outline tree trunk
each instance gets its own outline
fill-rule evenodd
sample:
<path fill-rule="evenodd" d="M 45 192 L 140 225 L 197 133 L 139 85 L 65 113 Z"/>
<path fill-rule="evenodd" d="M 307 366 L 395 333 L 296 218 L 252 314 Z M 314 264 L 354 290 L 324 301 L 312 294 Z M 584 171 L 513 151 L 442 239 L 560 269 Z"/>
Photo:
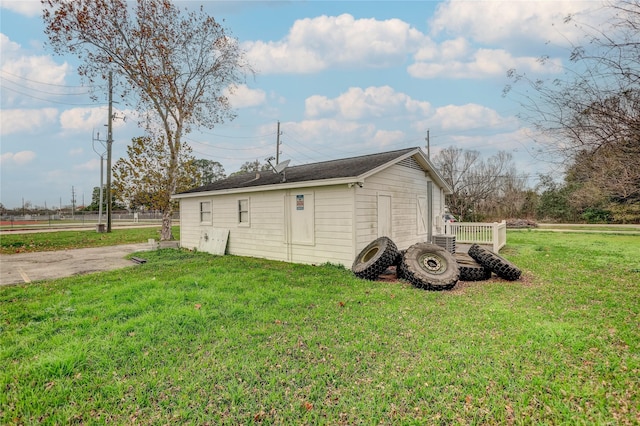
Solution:
<path fill-rule="evenodd" d="M 172 232 L 172 217 L 173 209 L 169 208 L 163 212 L 162 220 L 161 237 L 161 241 L 170 241 L 174 240 Z"/>

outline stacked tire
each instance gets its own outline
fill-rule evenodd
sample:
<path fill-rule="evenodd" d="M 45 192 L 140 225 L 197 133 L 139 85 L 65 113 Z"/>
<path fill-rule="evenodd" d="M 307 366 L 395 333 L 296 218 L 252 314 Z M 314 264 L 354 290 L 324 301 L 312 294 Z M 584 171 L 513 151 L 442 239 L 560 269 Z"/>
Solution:
<path fill-rule="evenodd" d="M 414 286 L 421 289 L 434 291 L 449 290 L 456 286 L 460 276 L 460 271 L 457 263 L 453 255 L 443 248 L 437 245 L 428 243 L 418 243 L 409 247 L 403 257 L 399 267 L 399 276 L 408 281 Z"/>
<path fill-rule="evenodd" d="M 469 255 L 465 253 L 455 253 L 454 256 L 458 264 L 460 271 L 460 281 L 481 281 L 490 279 L 492 275 L 492 271 L 488 268 L 480 264 L 473 258 Z"/>
<path fill-rule="evenodd" d="M 378 276 L 397 261 L 398 255 L 398 249 L 391 239 L 387 237 L 380 237 L 372 242 L 364 248 L 356 258 L 352 266 L 352 270 L 357 277 L 370 280 L 376 280 Z"/>
<path fill-rule="evenodd" d="M 512 281 L 518 280 L 521 276 L 521 270 L 510 262 L 499 255 L 474 243 L 468 251 L 469 256 L 475 260 L 481 265 L 502 278 Z"/>
<path fill-rule="evenodd" d="M 415 287 L 426 290 L 434 291 L 449 290 L 455 287 L 458 281 L 480 281 L 490 279 L 493 273 L 507 280 L 518 280 L 521 275 L 521 270 L 507 260 L 495 253 L 476 244 L 471 245 L 468 254 L 458 253 L 452 254 L 442 246 L 429 243 L 417 243 L 404 250 L 400 251 L 392 240 L 387 237 L 380 237 L 365 247 L 356 258 L 352 266 L 352 270 L 357 277 L 369 280 L 375 280 L 386 270 L 391 266 L 396 266 L 397 278 L 407 280 Z"/>

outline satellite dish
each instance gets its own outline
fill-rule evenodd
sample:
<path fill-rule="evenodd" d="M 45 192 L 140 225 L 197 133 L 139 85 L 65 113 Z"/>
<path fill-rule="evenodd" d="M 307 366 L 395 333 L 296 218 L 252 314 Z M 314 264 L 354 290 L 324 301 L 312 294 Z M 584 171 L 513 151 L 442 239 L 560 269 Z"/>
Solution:
<path fill-rule="evenodd" d="M 273 168 L 276 173 L 280 174 L 282 171 L 286 169 L 291 160 L 287 160 L 275 165 Z"/>

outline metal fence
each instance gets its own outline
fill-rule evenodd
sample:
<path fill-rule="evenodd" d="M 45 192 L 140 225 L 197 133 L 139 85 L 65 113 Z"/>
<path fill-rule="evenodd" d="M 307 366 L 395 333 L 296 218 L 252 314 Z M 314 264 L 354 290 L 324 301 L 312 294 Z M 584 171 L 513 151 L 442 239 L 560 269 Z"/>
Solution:
<path fill-rule="evenodd" d="M 75 227 L 92 226 L 100 224 L 106 224 L 107 220 L 106 214 L 99 215 L 97 212 L 78 212 L 72 215 L 70 214 L 37 214 L 15 215 L 3 215 L 0 219 L 0 225 L 2 229 L 21 228 Z M 112 212 L 112 224 L 161 224 L 162 218 L 162 212 Z M 178 211 L 172 215 L 172 220 L 179 220 L 180 216 Z"/>

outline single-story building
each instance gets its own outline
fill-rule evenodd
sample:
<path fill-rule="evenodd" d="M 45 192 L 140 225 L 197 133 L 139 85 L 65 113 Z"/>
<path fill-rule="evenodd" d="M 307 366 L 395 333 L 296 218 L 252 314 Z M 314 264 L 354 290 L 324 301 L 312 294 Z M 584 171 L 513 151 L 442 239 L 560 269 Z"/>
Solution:
<path fill-rule="evenodd" d="M 184 248 L 211 252 L 211 236 L 222 232 L 228 239 L 225 252 L 229 254 L 265 258 L 296 263 L 319 264 L 328 262 L 349 267 L 363 248 L 378 237 L 386 236 L 392 239 L 401 250 L 417 242 L 431 241 L 431 235 L 444 233 L 444 196 L 451 193 L 451 188 L 438 173 L 421 148 L 416 147 L 368 155 L 289 167 L 279 172 L 272 170 L 237 175 L 173 195 L 180 203 L 180 245 Z"/>

